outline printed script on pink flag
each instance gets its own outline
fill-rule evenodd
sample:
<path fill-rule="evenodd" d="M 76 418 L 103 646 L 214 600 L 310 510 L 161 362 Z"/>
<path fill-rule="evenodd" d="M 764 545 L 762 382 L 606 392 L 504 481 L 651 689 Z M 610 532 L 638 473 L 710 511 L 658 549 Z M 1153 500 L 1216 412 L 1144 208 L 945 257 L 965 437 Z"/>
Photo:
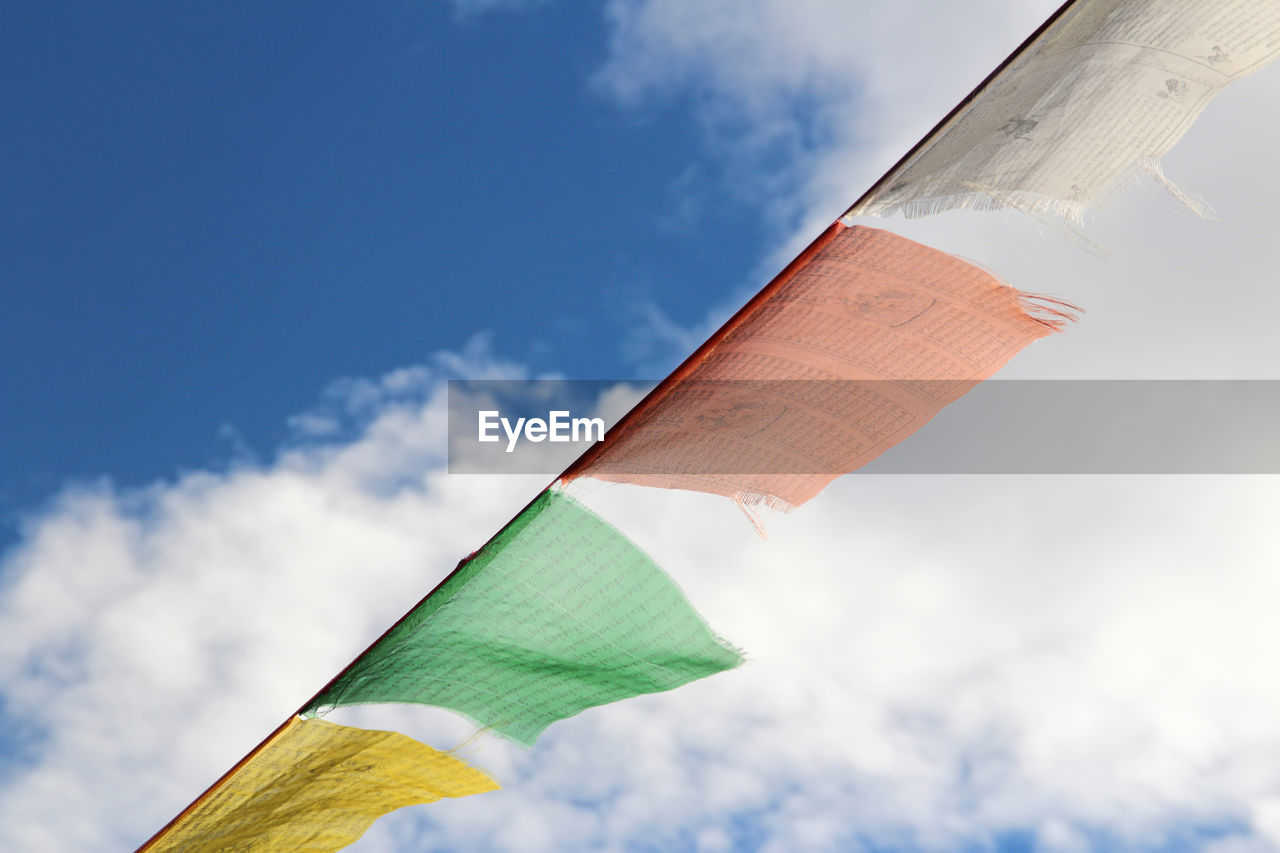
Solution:
<path fill-rule="evenodd" d="M 886 231 L 836 223 L 564 474 L 565 481 L 584 476 L 607 481 L 708 492 L 731 497 L 746 509 L 761 503 L 786 510 L 810 500 L 834 478 L 862 466 L 916 431 L 942 408 L 991 375 L 1028 344 L 1056 330 L 1071 318 L 1064 303 L 1020 293 L 973 264 Z"/>

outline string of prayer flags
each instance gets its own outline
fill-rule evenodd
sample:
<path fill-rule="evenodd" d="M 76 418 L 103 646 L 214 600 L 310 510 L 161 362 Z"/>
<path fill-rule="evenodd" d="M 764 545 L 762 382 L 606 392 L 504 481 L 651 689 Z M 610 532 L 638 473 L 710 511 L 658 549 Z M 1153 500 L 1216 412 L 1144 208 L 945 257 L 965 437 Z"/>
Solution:
<path fill-rule="evenodd" d="M 499 786 L 489 776 L 455 758 L 398 733 L 362 729 L 294 717 L 255 754 L 142 849 L 156 853 L 222 853 L 232 850 L 242 853 L 330 853 L 358 840 L 378 817 L 402 807 L 496 790 Z"/>
<path fill-rule="evenodd" d="M 563 483 L 582 477 L 730 496 L 751 516 L 758 503 L 788 510 L 809 500 L 837 476 L 855 470 L 900 442 L 1030 344 L 1070 322 L 1072 306 L 1015 290 L 969 262 L 891 233 L 849 224 L 854 215 L 922 215 L 953 208 L 1014 207 L 1075 217 L 1137 165 L 1164 179 L 1157 164 L 1219 89 L 1270 62 L 1280 48 L 1280 2 L 1260 0 L 1073 0 L 960 108 L 564 474 Z M 379 816 L 405 806 L 497 789 L 484 772 L 400 734 L 340 726 L 314 718 L 332 708 L 365 703 L 417 703 L 450 708 L 509 738 L 530 745 L 549 724 L 598 705 L 672 688 L 740 665 L 743 656 L 712 632 L 670 578 L 629 539 L 569 496 L 549 488 L 268 739 L 141 849 L 169 853 L 297 851 L 328 853 L 358 840 Z"/>
<path fill-rule="evenodd" d="M 1006 206 L 1060 215 L 1079 223 L 1083 210 L 1138 167 L 1145 168 L 1193 209 L 1206 212 L 1165 178 L 1157 161 L 1172 148 L 1219 90 L 1270 63 L 1280 49 L 1280 4 L 1268 0 L 1076 0 L 908 159 L 884 177 L 878 190 L 847 212 L 846 217 L 904 212 L 908 216 L 921 216 L 956 208 L 994 209 Z"/>
<path fill-rule="evenodd" d="M 358 703 L 409 702 L 447 707 L 521 743 L 530 744 L 548 725 L 591 707 L 642 694 L 667 690 L 739 665 L 742 656 L 711 632 L 671 579 L 644 553 L 609 524 L 566 495 L 547 490 L 314 700 L 305 713 Z"/>
<path fill-rule="evenodd" d="M 582 475 L 615 482 L 716 493 L 732 498 L 748 511 L 759 502 L 786 510 L 808 501 L 836 477 L 863 465 L 915 432 L 941 409 L 1000 368 L 1027 344 L 1060 328 L 1070 317 L 1063 304 L 1015 291 L 973 264 L 886 231 L 835 224 L 730 324 L 617 425 L 564 475 L 566 482 Z"/>

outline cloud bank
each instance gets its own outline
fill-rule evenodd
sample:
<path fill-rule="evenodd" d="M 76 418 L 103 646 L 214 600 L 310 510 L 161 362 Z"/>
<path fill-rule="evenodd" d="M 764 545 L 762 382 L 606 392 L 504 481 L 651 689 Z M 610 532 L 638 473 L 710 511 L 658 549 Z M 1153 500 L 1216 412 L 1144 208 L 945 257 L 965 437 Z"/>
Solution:
<path fill-rule="evenodd" d="M 749 651 L 743 668 L 678 690 L 589 711 L 553 727 L 532 751 L 481 735 L 461 751 L 503 781 L 505 791 L 405 811 L 383 821 L 353 849 L 597 850 L 992 849 L 1025 842 L 1037 849 L 1269 849 L 1280 840 L 1276 753 L 1280 751 L 1280 683 L 1271 670 L 1280 586 L 1272 568 L 1280 537 L 1270 519 L 1280 484 L 1265 478 L 853 477 L 791 516 L 774 516 L 763 543 L 729 502 L 702 495 L 587 484 L 576 492 L 656 557 L 716 629 Z M 451 477 L 442 472 L 444 370 L 436 366 L 338 386 L 326 405 L 365 413 L 354 437 L 331 443 L 301 442 L 267 465 L 193 474 L 136 491 L 85 485 L 30 521 L 22 545 L 5 556 L 0 675 L 9 730 L 23 732 L 21 758 L 5 771 L 0 802 L 0 847 L 56 851 L 137 845 L 305 699 L 538 490 L 537 478 Z M 399 729 L 444 749 L 466 740 L 468 724 L 443 710 L 375 707 L 347 711 L 339 721 Z M 473 351 L 475 371 L 511 369 Z"/>

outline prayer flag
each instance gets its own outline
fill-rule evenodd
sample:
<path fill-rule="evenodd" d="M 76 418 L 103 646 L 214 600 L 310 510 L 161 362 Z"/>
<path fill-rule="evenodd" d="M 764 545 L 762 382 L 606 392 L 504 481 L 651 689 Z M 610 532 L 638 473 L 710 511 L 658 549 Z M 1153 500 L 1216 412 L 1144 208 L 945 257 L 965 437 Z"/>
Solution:
<path fill-rule="evenodd" d="M 594 706 L 641 694 L 667 690 L 738 665 L 742 657 L 713 633 L 666 574 L 650 558 L 614 528 L 568 496 L 550 490 L 537 499 L 314 700 L 307 712 L 357 703 L 410 702 L 449 707 L 519 742 L 530 744 L 548 724 Z"/>
<path fill-rule="evenodd" d="M 394 732 L 367 730 L 294 717 L 259 750 L 143 849 L 157 853 L 276 853 L 327 853 L 357 841 L 379 816 L 405 806 L 496 790 L 499 786 L 486 774 L 410 738 Z"/>
<path fill-rule="evenodd" d="M 958 208 L 994 209 L 1006 206 L 1054 213 L 1079 221 L 1084 208 L 1137 167 L 1145 168 L 1193 209 L 1200 207 L 1165 178 L 1157 160 L 1172 148 L 1219 90 L 1269 63 L 1280 49 L 1280 4 L 1270 0 L 1077 0 L 884 180 L 878 189 L 849 211 L 845 217 L 903 212 L 912 217 Z"/>
<path fill-rule="evenodd" d="M 709 492 L 731 497 L 746 509 L 759 502 L 786 509 L 805 503 L 838 475 L 854 470 L 912 434 L 941 409 L 1000 368 L 1027 344 L 1052 332 L 1070 317 L 1053 301 L 1020 293 L 972 264 L 886 231 L 835 224 L 694 358 L 643 401 L 565 474 L 566 481 L 585 475 L 608 481 Z"/>

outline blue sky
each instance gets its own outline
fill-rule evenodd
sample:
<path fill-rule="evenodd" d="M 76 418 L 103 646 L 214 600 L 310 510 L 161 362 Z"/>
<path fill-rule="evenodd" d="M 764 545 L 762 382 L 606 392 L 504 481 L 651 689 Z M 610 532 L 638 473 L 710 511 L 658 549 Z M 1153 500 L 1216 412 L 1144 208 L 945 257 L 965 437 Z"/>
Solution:
<path fill-rule="evenodd" d="M 762 230 L 753 211 L 730 199 L 690 114 L 668 103 L 624 111 L 590 79 L 605 58 L 604 20 L 593 4 L 555 3 L 520 12 L 459 17 L 442 2 L 389 2 L 364 8 L 343 4 L 98 4 L 5 3 L 0 10 L 5 156 L 1 165 L 5 310 L 0 315 L 5 400 L 0 475 L 7 534 L 17 514 L 70 480 L 102 476 L 133 484 L 222 460 L 236 452 L 225 425 L 256 452 L 269 454 L 286 436 L 286 422 L 336 377 L 378 375 L 489 333 L 499 351 L 532 367 L 585 377 L 627 377 L 641 368 L 621 341 L 651 306 L 686 326 L 743 284 Z"/>
<path fill-rule="evenodd" d="M 0 303 L 0 705 L 0 849 L 72 851 L 136 846 L 257 742 L 544 486 L 545 477 L 462 477 L 445 473 L 444 382 L 454 376 L 658 377 L 868 186 L 1056 6 L 1056 1 L 614 0 L 604 3 L 399 0 L 370 4 L 108 4 L 0 1 Z M 504 791 L 401 811 L 381 821 L 352 850 L 610 851 L 652 849 L 657 838 L 691 851 L 1121 850 L 1259 853 L 1280 849 L 1280 726 L 1274 477 L 845 477 L 794 514 L 769 516 L 763 541 L 728 501 L 708 495 L 577 483 L 575 494 L 653 555 L 715 629 L 748 652 L 743 668 L 672 691 L 592 710 L 553 726 L 531 751 L 474 731 L 441 709 L 376 707 L 334 713 L 335 721 L 401 731 L 489 769 Z M 1214 203 L 1218 221 L 1195 218 L 1152 181 L 1135 181 L 1079 232 L 1016 212 L 870 222 L 974 260 L 1022 289 L 1066 297 L 1089 311 L 1073 329 L 1027 348 L 1001 375 L 1025 378 L 1280 378 L 1274 223 L 1277 68 L 1228 87 L 1163 163 L 1170 177 Z"/>

